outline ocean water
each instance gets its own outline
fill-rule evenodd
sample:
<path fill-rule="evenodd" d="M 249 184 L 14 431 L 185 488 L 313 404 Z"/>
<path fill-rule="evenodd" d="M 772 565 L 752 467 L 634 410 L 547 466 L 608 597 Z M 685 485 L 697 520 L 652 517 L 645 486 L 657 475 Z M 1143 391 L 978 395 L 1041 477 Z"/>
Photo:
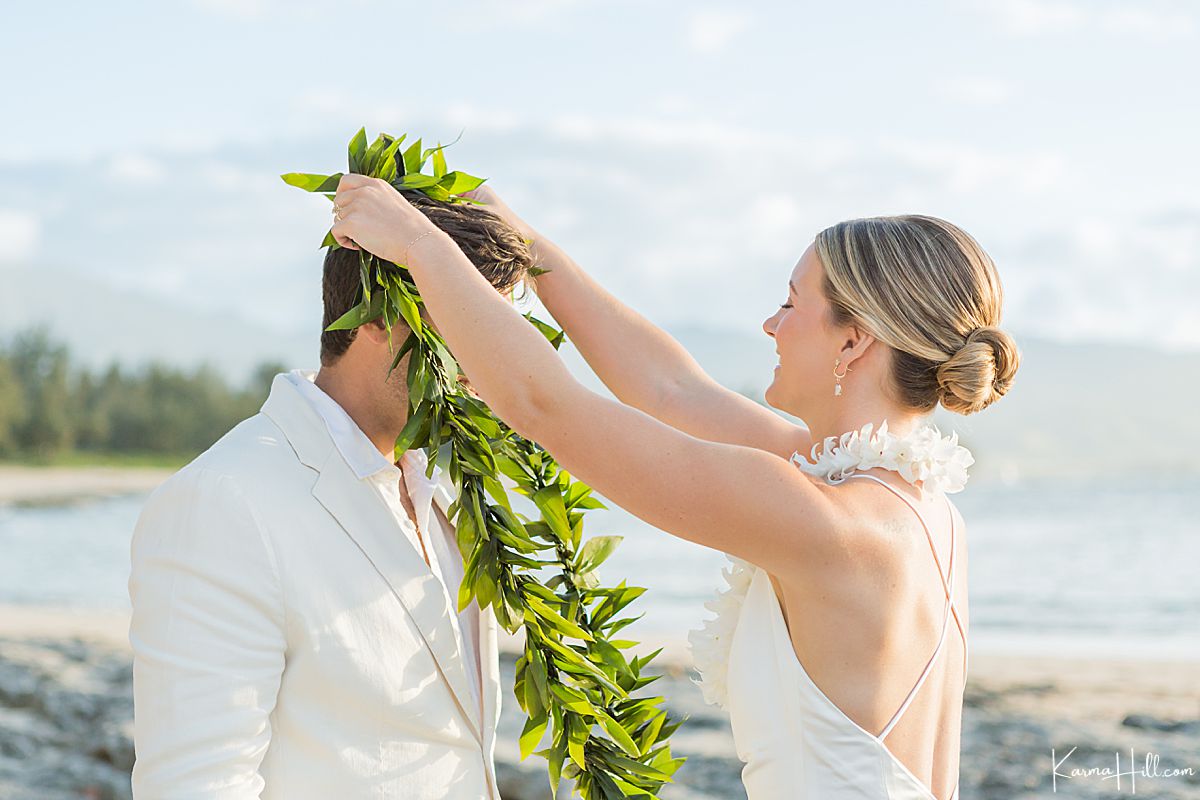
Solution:
<path fill-rule="evenodd" d="M 1042 654 L 1200 658 L 1200 482 L 1177 483 L 974 485 L 952 497 L 966 520 L 969 552 L 973 650 Z M 0 604 L 128 609 L 129 537 L 145 496 L 136 495 L 55 507 L 0 507 Z M 632 635 L 683 634 L 710 614 L 702 605 L 722 583 L 724 555 L 663 533 L 618 509 L 589 512 L 585 534 L 622 534 L 626 539 L 600 571 L 606 583 L 623 579 L 650 589 L 632 609 L 646 614 Z"/>

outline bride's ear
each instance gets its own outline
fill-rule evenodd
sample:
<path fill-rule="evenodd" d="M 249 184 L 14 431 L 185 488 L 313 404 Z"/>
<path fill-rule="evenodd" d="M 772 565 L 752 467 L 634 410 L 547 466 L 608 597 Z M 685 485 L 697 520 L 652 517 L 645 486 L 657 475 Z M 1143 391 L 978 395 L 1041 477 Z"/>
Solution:
<path fill-rule="evenodd" d="M 839 355 L 842 364 L 849 364 L 863 356 L 869 347 L 877 340 L 875 336 L 857 325 L 852 325 L 847 328 L 848 333 Z"/>

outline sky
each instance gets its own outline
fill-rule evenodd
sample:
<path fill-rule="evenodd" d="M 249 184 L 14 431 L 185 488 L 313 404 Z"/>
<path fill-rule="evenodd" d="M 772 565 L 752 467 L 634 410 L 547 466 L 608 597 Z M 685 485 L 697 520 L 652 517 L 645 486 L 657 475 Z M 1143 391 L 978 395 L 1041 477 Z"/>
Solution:
<path fill-rule="evenodd" d="M 916 212 L 944 217 L 970 232 L 997 262 L 1007 297 L 1003 323 L 1016 333 L 1067 341 L 1115 341 L 1187 349 L 1200 348 L 1200 98 L 1200 4 L 1162 0 L 957 0 L 953 2 L 735 3 L 515 0 L 445 4 L 248 0 L 136 3 L 27 3 L 6 12 L 6 46 L 0 50 L 0 89 L 6 105 L 0 138 L 0 269 L 42 272 L 49 297 L 79 275 L 174 308 L 231 314 L 282 331 L 314 331 L 319 322 L 320 241 L 329 223 L 328 202 L 283 185 L 279 173 L 344 170 L 346 142 L 358 127 L 449 142 L 449 165 L 485 177 L 513 207 L 624 300 L 660 324 L 755 332 L 785 297 L 789 270 L 819 229 L 845 218 Z"/>

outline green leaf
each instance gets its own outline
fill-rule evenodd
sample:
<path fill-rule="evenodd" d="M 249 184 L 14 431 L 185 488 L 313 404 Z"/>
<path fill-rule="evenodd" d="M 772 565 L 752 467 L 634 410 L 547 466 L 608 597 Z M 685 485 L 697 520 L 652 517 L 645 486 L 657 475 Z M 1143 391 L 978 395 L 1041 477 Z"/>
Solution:
<path fill-rule="evenodd" d="M 542 513 L 544 518 L 558 536 L 565 540 L 571 540 L 572 534 L 563 498 L 557 487 L 548 486 L 539 490 L 533 495 L 532 499 Z"/>
<path fill-rule="evenodd" d="M 378 163 L 381 152 L 388 146 L 391 138 L 381 132 L 366 150 L 361 160 L 361 170 L 363 174 L 376 177 L 378 170 Z"/>
<path fill-rule="evenodd" d="M 540 753 L 546 758 L 548 765 L 548 770 L 552 797 L 557 796 L 561 778 L 562 767 L 565 757 L 565 747 L 560 746 L 556 746 L 547 751 Z"/>
<path fill-rule="evenodd" d="M 362 174 L 362 160 L 366 151 L 366 136 L 365 129 L 360 129 L 352 138 L 348 146 L 349 166 L 349 172 L 358 174 Z"/>
<path fill-rule="evenodd" d="M 325 175 L 301 173 L 287 173 L 280 176 L 282 180 L 289 185 L 311 192 L 327 193 L 336 191 L 343 173 L 336 173 L 332 175 Z"/>
<path fill-rule="evenodd" d="M 423 162 L 421 146 L 421 139 L 418 138 L 411 146 L 404 151 L 403 158 L 404 172 L 406 177 L 411 174 L 420 172 Z"/>
<path fill-rule="evenodd" d="M 389 295 L 394 305 L 414 332 L 420 335 L 424 327 L 416 301 L 400 284 L 396 283 L 389 288 Z"/>
<path fill-rule="evenodd" d="M 529 322 L 542 333 L 557 351 L 566 337 L 564 332 L 532 316 L 532 311 L 523 315 Z"/>
<path fill-rule="evenodd" d="M 555 628 L 566 635 L 586 641 L 593 641 L 593 637 L 576 624 L 568 620 L 541 600 L 533 596 L 527 596 L 526 601 L 533 610 L 540 616 L 550 621 Z"/>
<path fill-rule="evenodd" d="M 587 729 L 583 722 L 576 717 L 567 717 L 568 727 L 567 731 L 568 751 L 572 760 L 582 770 L 587 768 L 585 759 L 584 746 L 587 740 Z"/>
<path fill-rule="evenodd" d="M 365 300 L 348 311 L 324 329 L 330 331 L 354 329 L 381 316 L 383 307 L 382 295 L 378 295 L 369 303 Z"/>
<path fill-rule="evenodd" d="M 404 176 L 398 181 L 393 184 L 397 189 L 406 190 L 423 190 L 428 188 L 438 186 L 438 179 L 427 175 L 416 173 L 412 173 Z"/>
<path fill-rule="evenodd" d="M 446 174 L 437 183 L 449 194 L 456 195 L 471 191 L 482 185 L 487 179 L 476 177 L 457 170 Z"/>
<path fill-rule="evenodd" d="M 423 428 L 427 429 L 430 406 L 426 403 L 422 403 L 417 409 L 415 413 L 409 417 L 403 429 L 397 438 L 395 450 L 402 453 L 412 448 Z"/>
<path fill-rule="evenodd" d="M 585 573 L 593 571 L 611 555 L 624 537 L 617 535 L 609 535 L 607 536 L 599 536 L 590 538 L 582 547 L 577 558 L 577 571 Z"/>
<path fill-rule="evenodd" d="M 604 712 L 596 710 L 596 718 L 600 725 L 620 747 L 632 756 L 638 757 L 642 754 L 638 746 L 620 723 Z"/>
<path fill-rule="evenodd" d="M 548 723 L 548 717 L 543 717 L 539 719 L 529 718 L 525 724 L 519 739 L 520 759 L 524 760 L 535 749 L 542 739 Z"/>
<path fill-rule="evenodd" d="M 434 176 L 440 179 L 447 174 L 447 167 L 442 147 L 439 142 L 439 146 L 433 151 L 433 172 Z"/>
<path fill-rule="evenodd" d="M 391 183 L 400 175 L 397 163 L 397 153 L 406 136 L 402 135 L 390 143 L 381 153 L 375 170 L 375 176 Z"/>

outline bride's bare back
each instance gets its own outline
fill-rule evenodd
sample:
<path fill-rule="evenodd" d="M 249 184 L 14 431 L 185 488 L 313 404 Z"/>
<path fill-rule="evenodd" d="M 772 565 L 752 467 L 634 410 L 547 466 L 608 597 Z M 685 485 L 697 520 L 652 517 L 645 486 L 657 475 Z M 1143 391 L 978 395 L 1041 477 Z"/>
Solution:
<path fill-rule="evenodd" d="M 872 475 L 908 497 L 917 509 L 908 509 L 898 496 L 868 481 L 852 481 L 826 490 L 846 511 L 847 524 L 859 532 L 859 544 L 842 558 L 784 580 L 772 575 L 772 583 L 783 611 L 795 654 L 814 684 L 848 719 L 874 737 L 886 732 L 885 747 L 939 797 L 949 797 L 957 783 L 963 693 L 966 673 L 968 618 L 965 524 L 952 503 L 938 493 L 925 500 L 886 470 L 874 470 Z M 948 635 L 927 676 L 898 720 L 893 719 L 937 648 L 946 608 L 951 529 L 956 535 L 954 600 Z M 941 577 L 930 547 L 931 539 L 941 566 Z M 929 527 L 929 537 L 924 530 L 917 508 Z"/>

